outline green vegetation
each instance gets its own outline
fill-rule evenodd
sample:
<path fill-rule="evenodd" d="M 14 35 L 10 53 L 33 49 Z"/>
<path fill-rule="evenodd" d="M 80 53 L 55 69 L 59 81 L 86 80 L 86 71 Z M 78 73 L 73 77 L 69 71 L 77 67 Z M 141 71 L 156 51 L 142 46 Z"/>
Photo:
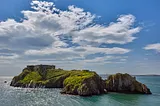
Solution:
<path fill-rule="evenodd" d="M 85 79 L 93 77 L 95 74 L 94 72 L 90 72 L 80 71 L 70 71 L 70 76 L 69 77 L 65 79 L 64 83 L 65 85 L 70 84 L 79 84 L 80 83 Z"/>
<path fill-rule="evenodd" d="M 67 89 L 72 92 L 74 92 L 74 90 L 78 90 L 79 88 L 79 90 L 83 88 L 82 87 L 85 79 L 86 80 L 90 78 L 94 77 L 95 73 L 94 72 L 84 71 L 70 71 L 70 76 L 64 80 L 64 84 L 66 88 Z"/>
<path fill-rule="evenodd" d="M 21 83 L 25 83 L 26 84 L 32 82 L 30 81 L 36 82 L 41 80 L 42 78 L 38 72 L 36 71 L 34 71 L 29 73 L 23 78 L 25 79 L 20 80 Z"/>
<path fill-rule="evenodd" d="M 55 69 L 53 70 L 47 70 L 46 80 L 47 79 L 51 79 L 55 77 L 61 77 L 59 76 L 63 75 L 69 74 L 69 71 L 67 71 L 59 69 Z"/>
<path fill-rule="evenodd" d="M 44 73 L 46 75 L 43 75 L 43 74 L 42 70 L 39 70 L 33 71 L 25 69 L 21 74 L 13 78 L 13 79 L 17 80 L 13 82 L 15 82 L 19 85 L 16 86 L 22 86 L 20 85 L 26 86 L 31 83 L 30 87 L 32 87 L 32 85 L 38 85 L 36 86 L 43 85 L 47 87 L 63 87 L 63 82 L 64 78 L 65 78 L 70 75 L 70 71 L 65 71 L 61 69 L 51 69 L 53 70 L 49 69 L 45 71 L 47 72 Z"/>

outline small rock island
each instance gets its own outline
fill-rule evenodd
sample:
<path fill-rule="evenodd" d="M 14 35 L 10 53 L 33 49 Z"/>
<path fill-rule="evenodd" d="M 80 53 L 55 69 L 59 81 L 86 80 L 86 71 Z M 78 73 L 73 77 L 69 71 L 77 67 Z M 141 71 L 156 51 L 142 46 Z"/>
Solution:
<path fill-rule="evenodd" d="M 145 85 L 137 81 L 135 78 L 128 74 L 124 74 L 118 73 L 114 75 L 110 75 L 107 80 L 104 80 L 95 72 L 87 70 L 69 70 L 71 71 L 61 69 L 57 69 L 56 70 L 55 65 L 28 65 L 27 67 L 23 69 L 22 73 L 17 76 L 15 76 L 12 80 L 10 85 L 15 87 L 32 88 L 62 88 L 62 89 L 61 93 L 66 94 L 77 95 L 84 96 L 88 96 L 104 94 L 108 92 L 113 92 L 130 93 L 147 94 L 151 94 L 150 89 Z"/>
<path fill-rule="evenodd" d="M 146 94 L 151 94 L 150 90 L 149 87 L 148 89 L 146 85 L 141 83 L 137 81 L 135 77 L 133 77 L 130 75 L 126 73 L 127 74 L 125 74 L 118 73 L 114 75 L 110 75 L 106 81 L 106 89 L 111 92 L 127 93 L 131 93 Z"/>

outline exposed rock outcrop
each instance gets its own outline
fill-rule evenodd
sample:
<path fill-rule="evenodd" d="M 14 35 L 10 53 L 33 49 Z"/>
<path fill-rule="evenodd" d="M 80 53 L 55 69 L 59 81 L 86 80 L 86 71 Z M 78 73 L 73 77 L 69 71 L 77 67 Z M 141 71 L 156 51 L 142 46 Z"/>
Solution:
<path fill-rule="evenodd" d="M 124 74 L 118 73 L 114 75 L 110 75 L 106 81 L 106 89 L 110 92 L 115 92 L 130 93 L 134 93 L 147 94 L 151 94 L 149 87 L 148 89 L 147 86 L 139 82 L 134 78 L 136 77 L 132 77 L 132 76 L 128 74 Z"/>
<path fill-rule="evenodd" d="M 101 78 L 101 77 L 94 72 L 91 72 L 89 75 L 89 72 L 85 72 L 85 74 L 74 75 L 69 77 L 65 79 L 64 83 L 64 87 L 61 93 L 71 94 L 78 95 L 82 96 L 95 95 L 103 94 L 107 92 L 105 88 L 105 83 Z"/>

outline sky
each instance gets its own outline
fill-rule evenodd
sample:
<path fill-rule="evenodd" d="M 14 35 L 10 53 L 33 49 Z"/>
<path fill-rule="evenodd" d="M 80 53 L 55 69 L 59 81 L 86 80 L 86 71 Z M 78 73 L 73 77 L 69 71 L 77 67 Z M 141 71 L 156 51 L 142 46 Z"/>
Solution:
<path fill-rule="evenodd" d="M 0 76 L 11 76 L 19 74 L 26 65 L 37 64 L 54 64 L 57 68 L 61 68 L 69 70 L 72 69 L 87 69 L 95 71 L 99 74 L 112 74 L 120 72 L 122 73 L 137 74 L 160 74 L 160 11 L 160 1 L 158 0 L 86 0 L 17 0 L 2 0 L 0 4 Z"/>

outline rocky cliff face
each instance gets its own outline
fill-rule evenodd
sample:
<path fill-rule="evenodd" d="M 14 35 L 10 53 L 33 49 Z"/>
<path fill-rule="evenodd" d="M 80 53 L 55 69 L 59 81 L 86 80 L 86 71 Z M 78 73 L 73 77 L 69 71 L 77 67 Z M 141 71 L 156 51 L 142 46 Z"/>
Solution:
<path fill-rule="evenodd" d="M 149 87 L 148 89 L 147 86 L 139 82 L 135 79 L 136 78 L 131 76 L 128 74 L 124 74 L 118 73 L 114 75 L 110 75 L 106 81 L 106 88 L 108 91 L 115 92 L 130 93 L 138 93 L 147 94 L 151 94 Z"/>
<path fill-rule="evenodd" d="M 77 76 L 78 75 L 71 76 L 65 79 L 64 83 L 64 87 L 61 93 L 71 94 L 78 95 L 82 96 L 95 95 L 103 94 L 107 92 L 105 88 L 105 83 L 101 78 L 101 77 L 94 72 L 93 71 L 90 75 L 89 72 L 85 72 L 85 74 L 81 74 Z"/>

